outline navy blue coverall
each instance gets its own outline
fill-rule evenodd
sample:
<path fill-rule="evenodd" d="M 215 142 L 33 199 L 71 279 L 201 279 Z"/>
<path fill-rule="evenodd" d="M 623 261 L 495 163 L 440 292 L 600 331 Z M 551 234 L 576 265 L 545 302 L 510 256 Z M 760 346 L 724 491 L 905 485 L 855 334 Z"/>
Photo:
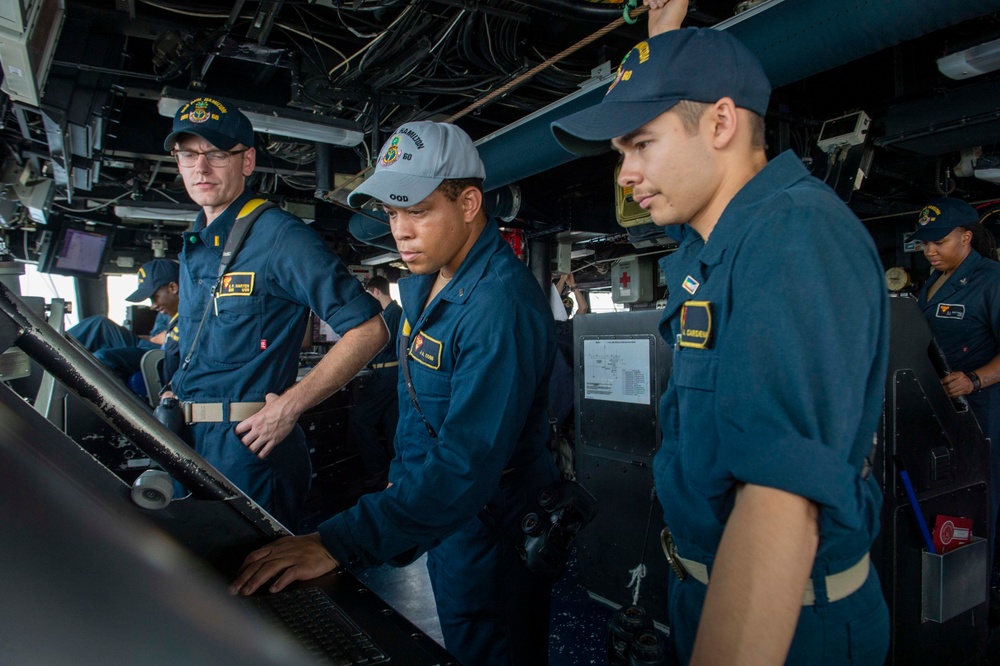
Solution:
<path fill-rule="evenodd" d="M 73 337 L 94 354 L 95 358 L 127 383 L 132 375 L 140 370 L 141 357 L 148 351 L 161 348 L 156 344 L 135 336 L 132 332 L 104 316 L 99 315 L 86 318 L 66 331 Z M 171 318 L 166 314 L 158 313 L 149 336 L 154 336 L 170 327 Z"/>
<path fill-rule="evenodd" d="M 918 302 L 933 334 L 939 344 L 953 372 L 977 371 L 1000 353 L 1000 263 L 984 258 L 973 249 L 928 302 L 927 288 L 937 280 L 939 273 L 933 270 L 919 293 Z M 991 514 L 995 523 L 991 526 L 991 533 L 995 533 L 995 525 L 1000 507 L 1000 384 L 994 384 L 966 396 L 970 406 L 985 436 L 991 439 L 990 473 L 991 481 Z"/>
<path fill-rule="evenodd" d="M 228 420 L 229 402 L 263 402 L 267 393 L 282 393 L 296 381 L 299 353 L 311 309 L 341 335 L 379 314 L 381 307 L 315 232 L 294 216 L 274 207 L 260 215 L 224 276 L 219 296 L 210 302 L 210 292 L 217 276 L 221 254 L 239 211 L 253 195 L 246 191 L 207 227 L 202 212 L 196 222 L 196 232 L 185 232 L 180 271 L 180 359 L 186 358 L 206 307 L 210 308 L 188 369 L 181 368 L 172 380 L 172 388 L 181 402 L 223 403 L 224 422 L 193 424 L 185 430 L 195 450 L 289 529 L 295 532 L 299 513 L 310 485 L 311 467 L 303 430 L 298 426 L 263 460 L 246 448 L 234 431 L 236 423 Z"/>
<path fill-rule="evenodd" d="M 870 452 L 881 409 L 888 355 L 889 317 L 881 264 L 868 232 L 829 188 L 810 176 L 794 154 L 786 152 L 769 163 L 729 203 L 707 241 L 690 232 L 677 252 L 661 260 L 670 294 L 659 331 L 674 348 L 672 375 L 659 405 L 663 442 L 653 461 L 657 492 L 680 556 L 707 565 L 709 576 L 740 483 L 774 487 L 806 498 L 818 505 L 819 544 L 812 575 L 817 597 L 815 605 L 803 606 L 787 661 L 793 664 L 882 664 L 888 648 L 888 612 L 874 568 L 859 590 L 832 604 L 825 596 L 826 577 L 856 565 L 868 551 L 878 531 L 882 494 L 875 479 L 862 474 L 864 459 Z M 707 588 L 690 576 L 683 581 L 670 577 L 669 611 L 673 638 L 681 663 L 689 662 Z"/>
<path fill-rule="evenodd" d="M 557 481 L 558 473 L 547 449 L 549 434 L 546 409 L 548 380 L 555 352 L 554 323 L 545 294 L 490 221 L 447 286 L 424 308 L 436 275 L 416 276 L 399 281 L 404 318 L 401 336 L 409 335 L 408 364 L 420 411 L 415 408 L 401 376 L 396 450 L 386 491 L 363 496 L 356 506 L 319 525 L 324 545 L 338 561 L 357 567 L 388 562 L 403 566 L 428 551 L 428 567 L 446 646 L 463 664 L 546 664 L 550 585 L 531 574 L 518 557 L 513 541 L 518 524 L 541 487 Z"/>

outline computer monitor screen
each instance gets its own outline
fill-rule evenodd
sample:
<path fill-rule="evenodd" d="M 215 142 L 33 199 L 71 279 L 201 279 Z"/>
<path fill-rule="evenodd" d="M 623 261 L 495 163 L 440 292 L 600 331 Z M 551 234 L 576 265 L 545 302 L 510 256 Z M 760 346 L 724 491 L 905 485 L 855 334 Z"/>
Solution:
<path fill-rule="evenodd" d="M 111 243 L 111 233 L 94 230 L 67 226 L 61 229 L 42 256 L 39 265 L 39 271 L 78 277 L 93 278 L 100 278 Z"/>

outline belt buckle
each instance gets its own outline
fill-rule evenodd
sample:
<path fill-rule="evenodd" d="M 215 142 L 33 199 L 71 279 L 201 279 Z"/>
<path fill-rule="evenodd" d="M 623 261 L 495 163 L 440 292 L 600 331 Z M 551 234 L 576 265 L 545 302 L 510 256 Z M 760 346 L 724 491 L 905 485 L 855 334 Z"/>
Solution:
<path fill-rule="evenodd" d="M 663 528 L 660 535 L 661 545 L 669 565 L 679 580 L 682 581 L 687 577 L 688 573 L 683 565 L 680 561 L 676 547 L 668 526 Z"/>

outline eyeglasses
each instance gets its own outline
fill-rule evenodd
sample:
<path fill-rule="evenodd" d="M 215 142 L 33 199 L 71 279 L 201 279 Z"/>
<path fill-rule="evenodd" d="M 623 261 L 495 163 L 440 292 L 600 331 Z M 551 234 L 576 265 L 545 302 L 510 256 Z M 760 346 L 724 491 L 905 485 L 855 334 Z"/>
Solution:
<path fill-rule="evenodd" d="M 174 150 L 170 152 L 175 158 L 180 167 L 195 167 L 200 156 L 205 155 L 210 166 L 217 167 L 224 167 L 228 165 L 232 156 L 246 152 L 248 148 L 236 150 L 216 150 L 203 152 L 188 150 Z"/>

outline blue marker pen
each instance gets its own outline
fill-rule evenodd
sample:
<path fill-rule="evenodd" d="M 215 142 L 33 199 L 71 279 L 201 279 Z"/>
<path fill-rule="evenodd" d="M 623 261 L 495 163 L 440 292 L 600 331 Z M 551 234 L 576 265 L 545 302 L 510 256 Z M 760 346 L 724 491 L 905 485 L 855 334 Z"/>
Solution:
<path fill-rule="evenodd" d="M 915 515 L 929 554 L 937 554 L 935 547 L 924 517 L 921 510 L 911 481 L 900 456 L 896 455 L 894 459 L 902 481 Z"/>

